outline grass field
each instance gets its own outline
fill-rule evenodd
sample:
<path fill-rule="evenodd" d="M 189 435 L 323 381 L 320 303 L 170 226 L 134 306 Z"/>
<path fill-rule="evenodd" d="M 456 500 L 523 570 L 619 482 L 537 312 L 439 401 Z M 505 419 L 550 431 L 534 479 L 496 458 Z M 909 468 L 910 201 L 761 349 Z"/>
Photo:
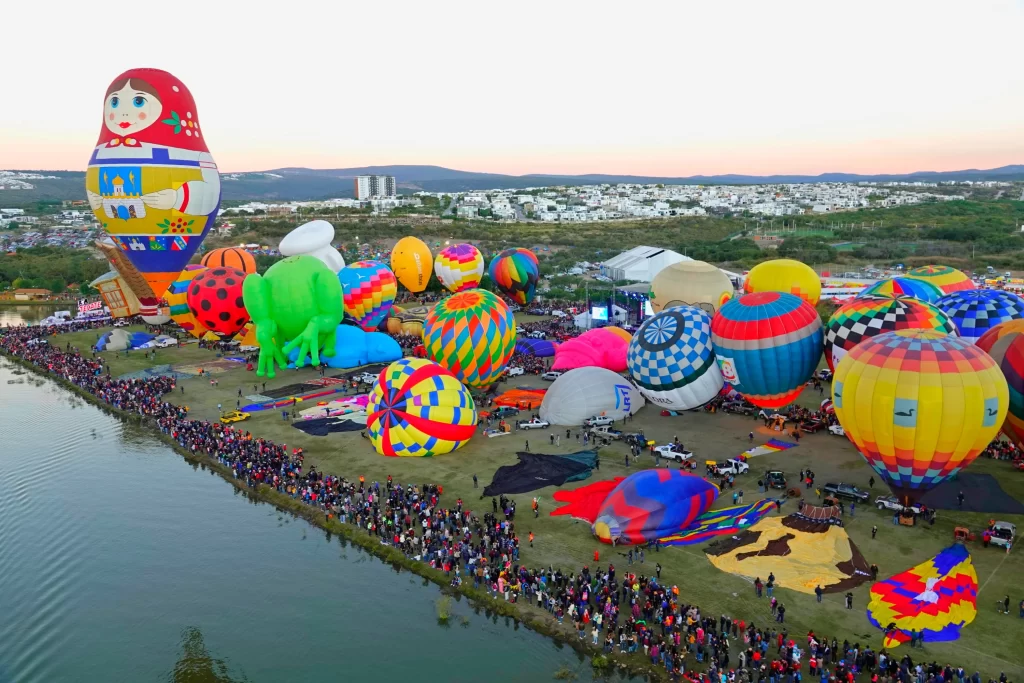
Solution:
<path fill-rule="evenodd" d="M 313 438 L 293 428 L 277 410 L 254 414 L 243 426 L 255 434 L 305 449 L 308 464 L 350 478 L 364 475 L 368 481 L 384 480 L 389 474 L 402 483 L 440 482 L 448 502 L 461 497 L 469 508 L 483 513 L 491 502 L 478 499 L 498 466 L 514 463 L 529 437 L 532 452 L 565 453 L 581 449 L 573 434 L 558 447 L 547 444 L 549 432 L 522 433 L 491 439 L 479 435 L 457 453 L 426 459 L 380 457 L 357 432 Z M 979 579 L 978 616 L 957 642 L 928 644 L 913 654 L 915 660 L 946 662 L 993 677 L 1004 670 L 1012 681 L 1024 676 L 1024 619 L 1018 618 L 1016 605 L 1023 597 L 1024 557 L 1018 548 L 1009 554 L 977 543 L 970 545 Z M 941 512 L 934 526 L 892 526 L 890 514 L 859 506 L 855 517 L 845 519 L 847 532 L 869 561 L 878 564 L 883 578 L 913 566 L 950 544 L 955 525 L 979 530 L 991 518 L 988 514 Z M 551 517 L 553 487 L 517 496 L 517 526 L 521 540 L 532 530 L 537 537 L 533 549 L 524 542 L 520 560 L 529 566 L 576 570 L 584 564 L 593 565 L 593 552 L 601 553 L 600 566 L 612 561 L 621 570 L 626 564 L 625 552 L 597 542 L 587 525 L 564 517 Z M 655 561 L 663 565 L 662 580 L 679 586 L 681 594 L 699 604 L 708 615 L 727 614 L 760 624 L 771 620 L 767 600 L 757 600 L 749 580 L 716 570 L 706 559 L 699 545 L 647 553 L 646 566 L 633 568 L 653 575 Z M 699 461 L 735 456 L 747 448 L 747 434 L 752 428 L 758 444 L 780 434 L 763 429 L 761 421 L 722 414 L 688 413 L 680 417 L 660 417 L 656 408 L 647 405 L 628 425 L 663 443 L 678 435 Z M 819 484 L 843 480 L 866 488 L 872 472 L 847 440 L 822 433 L 806 436 L 795 449 L 753 459 L 751 473 L 737 478 L 747 503 L 757 498 L 757 474 L 767 469 L 779 468 L 794 476 L 802 467 L 814 469 Z M 827 595 L 820 605 L 813 596 L 779 588 L 775 593 L 787 607 L 787 627 L 792 634 L 814 633 L 880 647 L 881 633 L 870 626 L 864 614 L 870 583 L 854 590 L 854 609 L 844 609 L 842 594 Z M 193 418 L 216 420 L 218 403 L 234 409 L 238 391 L 249 395 L 264 380 L 240 367 L 218 375 L 217 388 L 200 378 L 184 380 L 185 393 L 176 392 L 167 399 L 188 405 Z M 215 359 L 214 352 L 192 346 L 157 351 L 153 361 L 141 353 L 103 354 L 115 376 L 161 363 L 195 363 Z M 627 469 L 623 461 L 628 447 L 616 444 L 601 450 L 601 469 L 588 481 L 567 485 L 573 487 L 628 473 L 655 463 L 647 456 Z M 969 471 L 994 474 L 1008 493 L 1024 501 L 1024 473 L 1012 470 L 1007 463 L 981 459 Z M 269 389 L 316 377 L 315 369 L 284 370 L 266 384 Z M 97 331 L 60 335 L 55 341 L 87 349 L 98 336 Z M 537 377 L 516 377 L 508 386 L 545 385 Z M 1011 615 L 997 613 L 995 604 L 1010 595 Z M 529 502 L 535 494 L 541 501 L 541 517 L 533 519 Z M 999 516 L 1024 530 L 1024 514 Z M 807 390 L 800 402 L 815 407 L 821 398 Z M 715 507 L 731 505 L 731 496 L 726 491 Z M 479 477 L 480 489 L 473 489 L 472 475 Z M 873 494 L 888 493 L 876 482 Z M 786 504 L 781 513 L 793 512 L 796 505 Z M 871 539 L 871 526 L 878 525 L 877 538 Z"/>

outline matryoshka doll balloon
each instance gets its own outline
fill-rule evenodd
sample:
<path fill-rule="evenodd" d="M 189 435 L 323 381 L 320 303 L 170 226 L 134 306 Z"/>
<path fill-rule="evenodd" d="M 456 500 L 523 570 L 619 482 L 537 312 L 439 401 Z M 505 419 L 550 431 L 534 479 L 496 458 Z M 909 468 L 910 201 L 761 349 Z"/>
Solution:
<path fill-rule="evenodd" d="M 213 223 L 220 201 L 221 187 L 217 167 L 206 146 L 192 95 L 183 83 L 169 73 L 155 69 L 132 69 L 113 79 L 104 99 L 103 121 L 97 145 L 88 164 L 86 187 L 89 203 L 101 224 L 145 279 L 157 297 L 141 300 L 143 313 L 157 306 L 157 300 L 187 265 Z"/>

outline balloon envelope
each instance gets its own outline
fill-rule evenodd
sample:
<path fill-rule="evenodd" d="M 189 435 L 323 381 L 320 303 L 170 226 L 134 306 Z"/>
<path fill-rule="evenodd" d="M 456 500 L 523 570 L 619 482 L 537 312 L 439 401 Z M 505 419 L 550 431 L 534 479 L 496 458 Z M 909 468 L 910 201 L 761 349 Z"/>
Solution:
<path fill-rule="evenodd" d="M 882 297 L 911 297 L 930 303 L 934 303 L 945 294 L 937 285 L 925 279 L 906 277 L 897 277 L 889 279 L 880 280 L 860 293 L 857 298 Z"/>
<path fill-rule="evenodd" d="M 425 359 L 405 358 L 394 362 L 382 371 L 371 392 L 367 409 L 367 432 L 372 444 L 379 454 L 390 456 L 416 456 L 425 457 L 451 452 L 463 446 L 475 432 L 477 420 L 477 412 L 471 394 L 452 374 L 436 363 Z"/>
<path fill-rule="evenodd" d="M 644 398 L 632 383 L 612 371 L 597 367 L 584 367 L 569 371 L 557 378 L 545 394 L 539 413 L 542 419 L 556 425 L 581 425 L 588 417 L 604 415 L 614 420 L 618 420 L 639 410 L 645 403 Z"/>
<path fill-rule="evenodd" d="M 243 249 L 234 247 L 215 249 L 205 254 L 201 260 L 201 265 L 211 268 L 216 267 L 231 267 L 242 271 L 247 274 L 256 272 L 256 263 L 255 259 L 251 253 Z"/>
<path fill-rule="evenodd" d="M 877 298 L 859 297 L 846 302 L 833 313 L 825 330 L 825 358 L 830 369 L 834 371 L 836 364 L 854 346 L 870 336 L 899 329 L 932 329 L 949 334 L 957 335 L 956 326 L 944 313 L 934 306 L 913 298 Z"/>
<path fill-rule="evenodd" d="M 816 368 L 822 353 L 823 334 L 820 318 L 812 306 L 795 295 L 776 292 L 760 292 L 729 300 L 713 317 L 711 327 L 713 349 L 724 380 L 755 405 L 770 408 L 782 407 L 793 401 L 801 392 Z"/>
<path fill-rule="evenodd" d="M 216 165 L 205 144 L 205 131 L 200 128 L 196 105 L 188 88 L 172 74 L 156 69 L 131 69 L 117 76 L 107 89 L 100 135 L 87 167 L 86 184 L 88 200 L 99 222 L 148 283 L 155 296 L 166 291 L 189 262 L 213 224 L 220 202 L 220 180 Z M 156 302 L 142 301 L 144 308 Z"/>
<path fill-rule="evenodd" d="M 387 316 L 397 295 L 397 283 L 394 274 L 382 263 L 375 261 L 359 261 L 343 268 L 338 275 L 343 291 L 344 311 L 366 331 L 373 331 Z"/>
<path fill-rule="evenodd" d="M 440 282 L 451 292 L 456 293 L 478 287 L 481 281 L 484 270 L 484 260 L 480 250 L 470 244 L 457 244 L 444 248 L 435 259 L 434 271 Z"/>
<path fill-rule="evenodd" d="M 977 347 L 989 354 L 998 365 L 1007 382 L 1009 394 L 1008 412 L 1003 425 L 1003 431 L 1020 449 L 1024 449 L 1024 320 L 1019 319 L 1001 323 L 984 334 L 976 343 Z"/>
<path fill-rule="evenodd" d="M 563 371 L 588 366 L 602 367 L 615 372 L 622 372 L 627 369 L 626 358 L 629 341 L 613 330 L 619 328 L 600 328 L 587 331 L 577 337 L 568 340 L 560 344 L 555 352 L 551 369 Z"/>
<path fill-rule="evenodd" d="M 776 259 L 758 264 L 751 269 L 744 283 L 744 289 L 747 293 L 768 292 L 780 292 L 796 295 L 812 306 L 816 306 L 820 298 L 821 290 L 820 278 L 810 266 L 792 259 Z"/>
<path fill-rule="evenodd" d="M 433 263 L 430 251 L 426 244 L 421 240 L 415 237 L 407 236 L 398 241 L 391 252 L 391 269 L 399 282 L 411 292 L 416 293 L 422 292 L 428 284 L 432 270 Z"/>
<path fill-rule="evenodd" d="M 642 393 L 651 401 L 668 409 L 685 410 L 703 405 L 718 395 L 725 383 L 716 362 L 711 342 L 711 317 L 699 308 L 686 306 L 668 308 L 644 321 L 628 347 L 627 362 L 630 374 Z"/>
<path fill-rule="evenodd" d="M 678 532 L 689 525 L 712 505 L 718 494 L 718 488 L 702 478 L 674 469 L 665 468 L 644 470 L 631 474 L 616 486 L 601 505 L 592 528 L 600 540 L 609 543 L 632 545 L 646 543 Z"/>
<path fill-rule="evenodd" d="M 712 314 L 734 295 L 734 288 L 731 280 L 722 270 L 708 263 L 690 260 L 676 263 L 663 268 L 655 277 L 651 284 L 651 304 L 653 311 L 657 313 L 668 307 L 685 305 L 698 307 Z"/>
<path fill-rule="evenodd" d="M 938 287 L 945 295 L 955 291 L 961 291 L 975 289 L 974 282 L 961 271 L 948 266 L 936 265 L 928 265 L 915 268 L 907 272 L 905 277 L 926 281 Z"/>
<path fill-rule="evenodd" d="M 526 305 L 534 298 L 539 277 L 539 262 L 532 251 L 521 248 L 503 250 L 491 261 L 488 272 L 491 279 L 501 292 L 520 305 Z"/>
<path fill-rule="evenodd" d="M 998 433 L 1007 412 L 1008 385 L 994 359 L 967 340 L 931 330 L 906 329 L 874 336 L 853 347 L 837 366 L 832 385 L 833 408 L 848 437 L 879 476 L 900 496 L 913 500 L 970 464 Z"/>
<path fill-rule="evenodd" d="M 504 371 L 516 347 L 516 328 L 514 316 L 508 306 L 496 295 L 486 290 L 474 289 L 450 296 L 435 305 L 424 324 L 423 339 L 427 357 L 439 363 L 469 387 L 484 387 L 496 381 Z"/>
<path fill-rule="evenodd" d="M 519 339 L 516 344 L 516 352 L 541 357 L 550 357 L 554 355 L 558 346 L 555 342 L 544 340 L 527 338 L 523 339 Z"/>
<path fill-rule="evenodd" d="M 227 267 L 218 267 L 205 270 L 192 279 L 189 285 L 186 298 L 190 312 L 206 329 L 224 337 L 229 337 L 239 332 L 249 319 L 243 300 L 242 289 L 246 274 L 238 269 Z"/>
<path fill-rule="evenodd" d="M 956 291 L 941 297 L 935 305 L 953 320 L 961 337 L 974 342 L 990 329 L 1004 322 L 1024 317 L 1024 300 L 1015 294 L 1000 290 L 983 289 Z"/>

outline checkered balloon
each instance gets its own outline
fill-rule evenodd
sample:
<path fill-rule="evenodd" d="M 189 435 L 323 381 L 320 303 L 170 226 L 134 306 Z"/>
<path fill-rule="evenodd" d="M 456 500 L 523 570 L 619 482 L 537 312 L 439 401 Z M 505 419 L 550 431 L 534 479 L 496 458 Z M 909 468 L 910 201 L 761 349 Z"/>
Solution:
<path fill-rule="evenodd" d="M 516 326 L 513 314 L 507 305 L 496 295 L 486 290 L 474 289 L 449 296 L 434 306 L 424 323 L 423 341 L 428 357 L 447 369 L 466 385 L 472 387 L 485 387 L 496 381 L 504 371 L 515 349 L 516 341 Z"/>
<path fill-rule="evenodd" d="M 1010 292 L 986 289 L 957 291 L 940 298 L 935 305 L 952 319 L 962 337 L 974 342 L 990 329 L 1003 322 L 1024 317 L 1024 299 Z"/>
<path fill-rule="evenodd" d="M 825 357 L 830 369 L 834 371 L 840 359 L 851 349 L 866 338 L 882 333 L 903 329 L 930 329 L 957 336 L 956 327 L 947 315 L 934 306 L 914 298 L 864 297 L 850 300 L 835 311 L 830 319 L 825 332 Z"/>

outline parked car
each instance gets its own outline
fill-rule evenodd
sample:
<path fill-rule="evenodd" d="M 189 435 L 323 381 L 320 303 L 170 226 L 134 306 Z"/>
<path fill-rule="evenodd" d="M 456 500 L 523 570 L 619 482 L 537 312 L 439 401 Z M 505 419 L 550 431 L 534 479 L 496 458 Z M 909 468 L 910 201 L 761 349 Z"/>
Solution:
<path fill-rule="evenodd" d="M 845 429 L 839 424 L 830 425 L 828 430 L 830 435 L 845 436 Z"/>
<path fill-rule="evenodd" d="M 599 426 L 591 427 L 588 431 L 593 436 L 603 436 L 608 438 L 617 440 L 623 437 L 623 431 L 613 429 L 610 425 Z"/>
<path fill-rule="evenodd" d="M 631 446 L 635 445 L 645 450 L 656 443 L 654 440 L 647 439 L 647 437 L 640 433 L 629 433 L 623 436 L 623 441 Z"/>
<path fill-rule="evenodd" d="M 551 312 L 552 317 L 563 318 L 568 317 L 568 314 L 563 311 L 559 310 L 556 309 Z"/>
<path fill-rule="evenodd" d="M 825 423 L 820 420 L 804 420 L 799 423 L 800 430 L 807 433 L 815 433 L 825 428 Z"/>
<path fill-rule="evenodd" d="M 720 475 L 730 474 L 734 475 L 746 474 L 749 470 L 749 464 L 737 459 L 730 459 L 728 460 L 716 462 L 715 468 L 716 472 Z"/>
<path fill-rule="evenodd" d="M 527 335 L 529 338 L 542 340 L 546 339 L 546 334 L 542 331 L 538 330 L 531 332 Z"/>
<path fill-rule="evenodd" d="M 612 419 L 606 416 L 593 416 L 584 420 L 584 425 L 589 427 L 593 427 L 606 425 L 610 425 L 614 422 Z"/>
<path fill-rule="evenodd" d="M 660 457 L 672 460 L 679 463 L 689 460 L 694 456 L 693 452 L 684 449 L 675 444 L 669 444 L 662 446 L 657 446 L 654 450 Z"/>
<path fill-rule="evenodd" d="M 721 410 L 724 412 L 732 414 L 738 414 L 747 416 L 751 416 L 755 414 L 756 408 L 744 401 L 730 401 L 723 404 Z"/>
<path fill-rule="evenodd" d="M 767 472 L 765 476 L 765 483 L 769 488 L 780 489 L 785 489 L 787 485 L 787 481 L 783 471 L 773 470 Z"/>
<path fill-rule="evenodd" d="M 521 326 L 516 326 L 516 331 L 517 335 L 525 335 L 527 334 L 525 329 Z"/>
<path fill-rule="evenodd" d="M 546 429 L 550 427 L 550 423 L 539 418 L 535 417 L 523 422 L 519 422 L 519 429 L 529 430 L 534 429 Z"/>
<path fill-rule="evenodd" d="M 519 376 L 523 375 L 525 371 L 522 367 L 518 367 L 512 366 L 513 367 L 508 367 L 506 372 L 507 376 L 512 377 Z"/>
<path fill-rule="evenodd" d="M 505 418 L 518 415 L 520 411 L 517 407 L 509 406 L 498 406 L 495 410 L 491 411 L 490 415 L 500 418 Z"/>
<path fill-rule="evenodd" d="M 1003 521 L 995 521 L 990 530 L 990 544 L 996 546 L 1006 548 L 1012 545 L 1015 539 L 1016 528 L 1014 524 Z"/>
<path fill-rule="evenodd" d="M 875 503 L 876 507 L 880 510 L 887 510 L 897 512 L 902 511 L 905 507 L 896 496 L 888 495 L 890 496 L 880 496 L 876 498 Z M 915 514 L 921 514 L 921 508 L 919 504 L 915 503 L 909 506 Z"/>
<path fill-rule="evenodd" d="M 549 371 L 541 374 L 541 379 L 548 381 L 554 381 L 563 374 L 561 371 Z"/>
<path fill-rule="evenodd" d="M 371 373 L 367 372 L 363 372 L 353 377 L 354 380 L 361 383 L 370 384 L 374 384 L 378 380 L 378 375 Z"/>
<path fill-rule="evenodd" d="M 866 491 L 862 490 L 851 484 L 830 482 L 825 484 L 823 490 L 837 497 L 849 499 L 858 502 L 867 502 L 870 498 L 870 493 Z"/>
<path fill-rule="evenodd" d="M 817 374 L 818 379 L 825 381 L 831 381 L 834 374 L 830 370 L 823 368 L 818 371 Z"/>
<path fill-rule="evenodd" d="M 159 348 L 177 347 L 178 343 L 177 339 L 166 338 L 166 339 L 155 340 L 155 346 Z"/>
<path fill-rule="evenodd" d="M 225 413 L 220 416 L 220 422 L 223 424 L 228 424 L 243 421 L 248 419 L 252 416 L 249 413 L 236 410 Z"/>

